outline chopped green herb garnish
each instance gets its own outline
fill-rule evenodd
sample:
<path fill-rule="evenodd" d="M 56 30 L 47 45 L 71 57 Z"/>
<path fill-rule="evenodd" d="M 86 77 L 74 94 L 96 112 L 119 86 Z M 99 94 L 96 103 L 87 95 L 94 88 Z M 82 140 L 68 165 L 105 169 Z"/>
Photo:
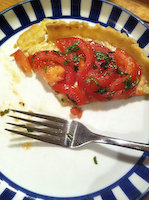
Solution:
<path fill-rule="evenodd" d="M 72 52 L 74 52 L 72 51 L 77 52 L 79 48 L 77 45 L 81 42 L 79 41 L 78 41 L 74 43 L 70 46 L 65 49 L 65 53 L 67 54 Z"/>
<path fill-rule="evenodd" d="M 96 58 L 98 61 L 104 60 L 108 58 L 109 56 L 105 53 L 101 51 L 94 51 Z"/>
<path fill-rule="evenodd" d="M 103 62 L 103 64 L 102 62 L 100 66 L 105 69 L 105 70 L 109 68 L 108 64 L 110 63 L 107 62 Z"/>
<path fill-rule="evenodd" d="M 132 80 L 129 76 L 128 76 L 126 80 L 127 81 L 122 82 L 125 84 L 125 89 L 127 92 L 129 88 L 130 90 L 132 87 L 131 79 Z"/>
<path fill-rule="evenodd" d="M 99 85 L 98 81 L 93 77 L 91 76 L 87 78 L 86 77 L 85 82 L 88 83 L 93 84 L 91 83 L 95 82 L 97 86 L 101 89 L 103 88 Z"/>
<path fill-rule="evenodd" d="M 64 63 L 65 66 L 72 61 L 70 60 L 65 60 Z"/>
<path fill-rule="evenodd" d="M 136 76 L 136 79 L 132 84 L 133 87 L 137 85 L 139 82 Z"/>
<path fill-rule="evenodd" d="M 98 69 L 97 65 L 94 63 L 93 64 L 93 69 Z"/>
<path fill-rule="evenodd" d="M 116 53 L 113 51 L 109 52 L 107 52 L 108 54 L 112 53 Z"/>
<path fill-rule="evenodd" d="M 4 111 L 0 111 L 0 116 L 4 116 L 5 114 L 9 113 L 10 109 L 5 109 Z"/>
<path fill-rule="evenodd" d="M 79 67 L 75 65 L 73 67 L 76 72 L 77 72 Z"/>
<path fill-rule="evenodd" d="M 79 105 L 78 104 L 74 99 L 70 98 L 68 94 L 66 94 L 67 98 L 72 101 L 75 105 Z"/>
<path fill-rule="evenodd" d="M 73 57 L 73 62 L 78 63 L 79 63 L 79 58 L 77 54 L 76 53 Z"/>
<path fill-rule="evenodd" d="M 114 69 L 112 70 L 121 75 L 127 75 L 129 74 L 122 71 L 119 69 L 118 68 L 114 60 L 113 59 L 113 63 Z"/>
<path fill-rule="evenodd" d="M 48 66 L 46 65 L 44 66 L 45 74 L 47 72 Z"/>
<path fill-rule="evenodd" d="M 104 74 L 105 77 L 107 74 L 110 74 L 109 70 L 108 72 L 107 70 Z"/>
<path fill-rule="evenodd" d="M 109 93 L 111 96 L 116 93 L 114 92 L 116 91 L 113 91 Z"/>
<path fill-rule="evenodd" d="M 98 93 L 103 94 L 107 92 L 108 92 L 109 88 L 110 87 L 105 87 L 107 88 L 103 88 L 95 92 Z"/>
<path fill-rule="evenodd" d="M 31 60 L 31 64 L 32 63 L 35 57 L 35 55 L 33 55 Z"/>
<path fill-rule="evenodd" d="M 88 83 L 92 84 L 94 81 L 96 84 L 100 89 L 97 91 L 95 92 L 98 93 L 102 94 L 108 92 L 109 88 L 110 87 L 102 88 L 102 86 L 100 86 L 98 82 L 94 77 L 91 76 L 87 78 L 84 80 Z"/>
<path fill-rule="evenodd" d="M 28 132 L 35 132 L 30 128 L 26 128 Z"/>
<path fill-rule="evenodd" d="M 64 53 L 59 51 L 53 50 L 53 52 L 54 52 L 58 55 L 66 55 Z"/>
<path fill-rule="evenodd" d="M 98 164 L 97 159 L 97 157 L 95 155 L 93 159 L 95 164 Z"/>
<path fill-rule="evenodd" d="M 111 62 L 113 62 L 116 66 L 115 62 L 115 58 L 114 60 L 113 58 L 109 56 L 109 54 L 104 53 L 101 51 L 94 51 L 96 58 L 98 61 L 105 60 L 103 63 L 102 62 L 100 66 L 106 70 L 106 69 L 110 67 L 107 65 Z"/>
<path fill-rule="evenodd" d="M 115 69 L 116 72 L 121 75 L 127 75 L 129 74 L 122 71 L 117 68 L 118 69 Z"/>
<path fill-rule="evenodd" d="M 73 139 L 72 135 L 68 134 L 67 133 L 68 138 L 72 141 Z"/>
<path fill-rule="evenodd" d="M 125 84 L 125 90 L 128 91 L 129 89 L 133 89 L 135 85 L 139 84 L 138 83 L 138 79 L 136 78 L 137 79 L 133 82 L 131 82 L 132 80 L 128 75 L 126 81 L 122 82 Z"/>
<path fill-rule="evenodd" d="M 25 103 L 23 102 L 19 102 L 20 105 L 25 106 Z"/>
<path fill-rule="evenodd" d="M 64 98 L 62 98 L 61 101 L 64 102 Z"/>

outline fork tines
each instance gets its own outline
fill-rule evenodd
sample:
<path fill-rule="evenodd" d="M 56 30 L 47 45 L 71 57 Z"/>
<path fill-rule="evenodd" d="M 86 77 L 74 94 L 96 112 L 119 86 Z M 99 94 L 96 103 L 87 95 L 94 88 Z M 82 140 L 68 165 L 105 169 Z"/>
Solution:
<path fill-rule="evenodd" d="M 8 115 L 9 117 L 26 122 L 28 123 L 26 124 L 20 124 L 10 123 L 8 122 L 7 124 L 11 125 L 17 128 L 17 127 L 21 128 L 21 132 L 20 130 L 12 130 L 7 128 L 4 130 L 18 134 L 31 138 L 39 140 L 45 142 L 62 145 L 60 142 L 60 137 L 64 140 L 61 129 L 64 125 L 64 123 L 66 120 L 59 118 L 51 116 L 29 112 L 11 109 L 11 111 L 29 116 L 37 118 L 39 120 L 40 118 L 40 121 L 24 118 L 11 115 Z M 40 135 L 38 134 L 33 133 L 36 132 L 40 133 Z M 36 128 L 35 126 L 36 124 Z M 63 146 L 65 146 L 64 144 Z"/>

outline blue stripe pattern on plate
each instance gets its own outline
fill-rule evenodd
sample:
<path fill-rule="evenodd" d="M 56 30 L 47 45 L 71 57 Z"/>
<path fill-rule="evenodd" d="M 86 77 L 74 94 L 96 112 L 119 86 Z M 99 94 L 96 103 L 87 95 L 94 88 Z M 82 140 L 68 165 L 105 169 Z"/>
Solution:
<path fill-rule="evenodd" d="M 136 171 L 137 174 L 149 183 L 149 177 L 148 172 L 149 174 L 149 169 L 145 166 L 144 165 L 140 165 L 138 169 Z"/>
<path fill-rule="evenodd" d="M 129 36 L 131 33 L 134 29 L 138 22 L 139 21 L 132 16 L 130 16 L 124 27 L 124 30 L 126 30 L 126 32 Z"/>
<path fill-rule="evenodd" d="M 93 0 L 92 3 L 91 9 L 90 12 L 89 19 L 94 21 L 98 21 L 99 16 L 102 5 L 102 2 L 101 1 Z"/>
<path fill-rule="evenodd" d="M 115 28 L 115 25 L 119 18 L 122 11 L 117 7 L 113 7 L 113 8 L 111 13 L 107 24 L 109 25 L 107 26 L 112 26 L 110 27 Z"/>
<path fill-rule="evenodd" d="M 29 26 L 27 25 L 30 24 L 30 20 L 26 12 L 25 13 L 25 9 L 20 5 L 18 5 L 18 6 L 13 8 L 14 11 L 20 22 L 23 27 Z"/>
<path fill-rule="evenodd" d="M 14 197 L 16 193 L 11 190 L 10 191 L 7 187 L 0 196 L 0 200 L 10 200 Z"/>
<path fill-rule="evenodd" d="M 58 18 L 62 16 L 61 5 L 61 1 L 59 0 L 51 0 L 52 5 L 53 17 Z"/>
<path fill-rule="evenodd" d="M 47 16 L 48 11 L 45 12 L 42 6 L 43 0 L 28 0 L 11 8 L 20 22 L 21 26 L 19 28 L 15 29 L 12 28 L 10 22 L 5 18 L 5 14 L 9 15 L 10 9 L 0 13 L 0 45 L 7 41 L 10 37 L 27 27 L 42 20 L 45 16 L 53 19 L 62 18 L 73 19 L 77 19 L 89 21 L 97 23 L 98 22 L 105 27 L 110 26 L 115 28 L 122 14 L 125 13 L 129 16 L 125 23 L 121 28 L 120 31 L 131 35 L 132 31 L 135 33 L 135 28 L 139 22 L 145 27 L 145 31 L 138 40 L 140 47 L 145 48 L 149 43 L 149 27 L 140 20 L 139 20 L 132 14 L 128 11 L 105 0 L 86 0 L 91 6 L 88 17 L 81 15 L 81 0 L 70 0 L 70 15 L 65 15 L 64 12 L 62 16 L 62 5 L 61 0 L 48 0 L 51 4 L 52 10 L 52 15 Z M 17 185 L 10 180 L 1 173 L 0 174 L 0 179 L 6 181 L 10 187 L 15 189 L 12 191 L 6 186 L 0 196 L 0 200 L 10 200 L 14 198 L 16 194 L 14 191 L 18 190 L 22 192 L 27 195 L 22 200 L 41 199 L 47 200 L 52 199 L 65 199 L 94 200 L 98 199 L 107 200 L 117 200 L 112 190 L 118 186 L 130 200 L 135 200 L 141 197 L 141 193 L 133 184 L 128 178 L 134 173 L 135 173 L 142 179 L 149 183 L 149 168 L 144 165 L 143 163 L 149 154 L 145 153 L 134 166 L 126 175 L 116 182 L 100 191 L 98 191 L 92 194 L 88 194 L 83 196 L 77 197 L 64 198 L 50 197 L 34 193 L 23 188 Z M 107 17 L 108 17 L 107 24 L 99 20 L 101 16 L 103 6 L 108 5 L 112 8 L 110 12 Z M 28 3 L 31 6 L 34 12 L 36 19 L 32 22 L 28 13 L 24 8 L 24 5 Z M 20 198 L 17 195 L 17 200 Z"/>
<path fill-rule="evenodd" d="M 149 42 L 149 29 L 147 29 L 144 33 L 138 40 L 137 42 L 139 43 L 141 48 L 144 48 Z"/>
<path fill-rule="evenodd" d="M 38 21 L 39 21 L 45 18 L 44 10 L 43 9 L 41 4 L 39 0 L 35 0 L 37 1 L 31 1 L 31 4 L 34 10 L 37 20 Z"/>
<path fill-rule="evenodd" d="M 137 199 L 137 196 L 138 198 L 141 194 L 138 190 L 129 180 L 130 179 L 124 179 L 126 180 L 122 180 L 124 181 L 120 183 L 120 186 L 124 192 L 128 197 L 130 199 Z"/>
<path fill-rule="evenodd" d="M 71 16 L 75 18 L 76 17 L 80 17 L 80 6 L 81 0 L 75 1 L 76 0 L 71 0 Z"/>
<path fill-rule="evenodd" d="M 111 190 L 105 190 L 107 191 L 103 192 L 101 196 L 103 200 L 109 200 L 107 199 L 112 200 L 116 200 L 116 198 L 112 192 Z"/>
<path fill-rule="evenodd" d="M 0 27 L 2 31 L 3 33 L 4 31 L 4 35 L 5 34 L 7 39 L 10 39 L 8 38 L 12 36 L 11 35 L 15 34 L 12 32 L 14 31 L 10 25 L 4 17 L 2 14 L 0 17 Z"/>

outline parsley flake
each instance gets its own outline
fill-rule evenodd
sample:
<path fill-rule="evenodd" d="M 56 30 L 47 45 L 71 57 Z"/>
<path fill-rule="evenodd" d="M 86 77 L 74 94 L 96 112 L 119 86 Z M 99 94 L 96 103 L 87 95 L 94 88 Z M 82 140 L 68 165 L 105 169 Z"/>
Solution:
<path fill-rule="evenodd" d="M 30 128 L 26 128 L 28 132 L 35 132 Z"/>
<path fill-rule="evenodd" d="M 66 55 L 64 53 L 59 51 L 53 50 L 53 52 L 54 52 L 58 55 Z"/>
<path fill-rule="evenodd" d="M 31 62 L 32 64 L 35 57 L 35 55 L 33 55 L 31 59 Z"/>
<path fill-rule="evenodd" d="M 78 103 L 72 98 L 70 98 L 68 94 L 66 94 L 67 98 L 73 102 L 71 103 L 75 103 L 73 104 L 78 105 Z"/>
<path fill-rule="evenodd" d="M 86 83 L 88 83 L 92 84 L 94 81 L 95 83 L 99 88 L 98 92 L 97 90 L 96 93 L 98 93 L 103 94 L 107 92 L 108 92 L 109 88 L 110 87 L 102 88 L 102 86 L 100 86 L 98 82 L 94 77 L 91 76 L 85 79 Z"/>
<path fill-rule="evenodd" d="M 65 60 L 64 63 L 65 66 L 72 61 L 70 60 Z"/>
<path fill-rule="evenodd" d="M 67 137 L 72 141 L 73 139 L 72 135 L 68 134 L 67 133 Z"/>
<path fill-rule="evenodd" d="M 110 67 L 107 65 L 111 62 L 113 62 L 116 66 L 115 62 L 115 58 L 114 60 L 113 58 L 109 56 L 109 52 L 108 54 L 101 51 L 94 51 L 97 61 L 105 60 L 103 61 L 105 62 L 102 62 L 100 66 L 106 70 L 106 69 Z"/>
<path fill-rule="evenodd" d="M 97 91 L 96 93 L 104 94 L 104 93 L 108 92 L 109 88 L 110 87 L 105 87 L 107 88 L 103 88 Z"/>
<path fill-rule="evenodd" d="M 94 51 L 96 58 L 98 61 L 104 60 L 108 58 L 109 56 L 105 53 L 101 51 Z"/>
<path fill-rule="evenodd" d="M 97 157 L 95 155 L 93 159 L 95 164 L 98 164 L 97 159 Z"/>
<path fill-rule="evenodd" d="M 76 53 L 73 57 L 73 62 L 78 63 L 79 63 L 79 58 L 77 54 Z"/>
<path fill-rule="evenodd" d="M 137 79 L 133 82 L 130 81 L 132 81 L 131 77 L 127 76 L 127 77 L 126 81 L 122 82 L 125 84 L 125 90 L 128 91 L 129 89 L 133 89 L 138 83 L 138 79 L 136 78 Z"/>
<path fill-rule="evenodd" d="M 101 89 L 103 88 L 99 85 L 98 81 L 93 77 L 91 76 L 87 78 L 86 77 L 85 82 L 88 83 L 93 84 L 91 83 L 95 82 L 97 86 Z"/>
<path fill-rule="evenodd" d="M 48 66 L 46 65 L 44 66 L 45 74 L 47 72 Z"/>
<path fill-rule="evenodd" d="M 72 52 L 74 52 L 72 51 L 77 52 L 79 48 L 77 45 L 81 42 L 79 41 L 78 41 L 74 43 L 65 49 L 65 53 L 67 54 Z"/>

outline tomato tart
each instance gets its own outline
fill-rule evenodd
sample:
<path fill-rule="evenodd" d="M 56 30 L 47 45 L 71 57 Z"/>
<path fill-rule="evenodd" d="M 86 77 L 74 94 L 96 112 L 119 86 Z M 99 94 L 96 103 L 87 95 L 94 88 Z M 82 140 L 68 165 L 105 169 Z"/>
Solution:
<path fill-rule="evenodd" d="M 90 102 L 97 101 L 103 102 L 112 100 L 127 99 L 132 96 L 149 94 L 149 61 L 144 50 L 140 48 L 136 41 L 132 38 L 128 37 L 125 33 L 121 33 L 110 27 L 104 28 L 98 24 L 91 26 L 87 23 L 74 21 L 67 23 L 61 20 L 53 20 L 45 19 L 39 24 L 35 24 L 21 35 L 20 36 L 17 42 L 18 50 L 12 55 L 25 73 L 41 73 L 43 77 L 50 85 L 63 105 L 73 104 L 73 108 L 71 110 L 72 114 L 82 117 L 78 107 Z"/>

